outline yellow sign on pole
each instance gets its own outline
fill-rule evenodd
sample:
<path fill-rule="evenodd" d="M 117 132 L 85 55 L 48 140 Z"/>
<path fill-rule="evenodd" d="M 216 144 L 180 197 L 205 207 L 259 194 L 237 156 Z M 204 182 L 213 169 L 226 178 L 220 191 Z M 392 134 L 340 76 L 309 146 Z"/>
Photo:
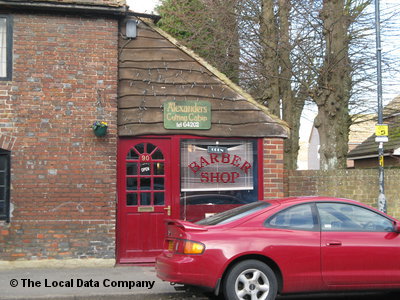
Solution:
<path fill-rule="evenodd" d="M 388 136 L 389 134 L 388 129 L 388 125 L 386 124 L 377 124 L 375 127 L 375 135 L 378 136 Z"/>

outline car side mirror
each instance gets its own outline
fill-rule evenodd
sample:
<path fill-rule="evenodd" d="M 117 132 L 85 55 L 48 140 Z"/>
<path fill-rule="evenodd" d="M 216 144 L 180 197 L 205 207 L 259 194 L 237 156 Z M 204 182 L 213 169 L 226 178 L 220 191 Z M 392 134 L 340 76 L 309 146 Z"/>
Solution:
<path fill-rule="evenodd" d="M 400 223 L 396 221 L 394 221 L 394 227 L 393 225 L 394 232 L 399 233 L 400 233 Z"/>

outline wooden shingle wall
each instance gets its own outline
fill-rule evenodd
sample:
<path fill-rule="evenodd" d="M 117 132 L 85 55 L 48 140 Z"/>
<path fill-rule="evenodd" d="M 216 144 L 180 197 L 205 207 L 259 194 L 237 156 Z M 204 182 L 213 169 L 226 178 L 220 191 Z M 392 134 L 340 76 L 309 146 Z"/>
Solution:
<path fill-rule="evenodd" d="M 126 39 L 124 22 L 121 22 L 119 45 L 119 105 L 118 122 L 119 136 L 124 136 L 180 134 L 188 134 L 215 137 L 287 137 L 287 126 L 275 117 L 269 114 L 267 110 L 258 104 L 225 77 L 189 50 L 181 46 L 173 39 L 152 25 L 145 23 L 142 19 L 137 28 L 138 36 L 134 39 Z M 212 124 L 210 130 L 166 130 L 163 125 L 163 103 L 170 100 L 182 101 L 189 100 L 210 101 L 212 110 Z"/>

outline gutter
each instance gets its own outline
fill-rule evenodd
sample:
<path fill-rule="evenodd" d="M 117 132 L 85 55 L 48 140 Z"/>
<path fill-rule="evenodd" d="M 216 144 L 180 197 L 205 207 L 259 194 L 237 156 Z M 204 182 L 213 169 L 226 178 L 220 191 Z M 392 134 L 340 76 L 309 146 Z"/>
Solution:
<path fill-rule="evenodd" d="M 347 156 L 348 159 L 353 160 L 363 159 L 372 158 L 377 158 L 378 156 L 377 152 L 372 154 L 357 155 L 351 156 Z M 391 149 L 387 149 L 383 156 L 388 156 L 392 157 L 396 156 L 400 156 L 400 146 L 399 148 Z"/>
<path fill-rule="evenodd" d="M 68 3 L 52 2 L 35 2 L 27 0 L 23 1 L 7 0 L 9 1 L 0 0 L 0 9 L 9 8 L 9 9 L 22 10 L 20 11 L 27 10 L 31 11 L 33 10 L 47 12 L 74 13 L 82 14 L 87 15 L 103 15 L 120 17 L 133 16 L 137 17 L 141 17 L 153 20 L 154 23 L 156 23 L 162 18 L 159 16 L 140 13 L 131 12 L 126 5 L 118 7 L 97 5 L 89 5 Z"/>
<path fill-rule="evenodd" d="M 378 156 L 377 152 L 376 154 L 363 155 L 355 156 L 348 156 L 347 159 L 353 160 L 364 159 L 373 158 L 377 158 Z M 383 156 L 389 157 L 390 156 L 396 155 L 397 154 L 392 151 L 394 150 L 390 150 L 390 151 L 383 153 Z"/>
<path fill-rule="evenodd" d="M 348 155 L 347 159 L 353 160 L 364 159 L 373 158 L 377 158 L 378 156 L 378 154 L 373 154 L 369 155 L 365 155 L 361 156 L 349 157 Z M 389 156 L 392 154 L 388 153 L 384 153 L 384 156 Z"/>

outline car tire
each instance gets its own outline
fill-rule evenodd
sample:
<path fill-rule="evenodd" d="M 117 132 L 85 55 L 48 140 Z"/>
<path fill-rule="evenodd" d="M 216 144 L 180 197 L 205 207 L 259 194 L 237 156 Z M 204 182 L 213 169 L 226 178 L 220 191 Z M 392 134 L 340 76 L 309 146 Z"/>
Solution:
<path fill-rule="evenodd" d="M 265 300 L 272 300 L 276 299 L 278 283 L 275 274 L 269 266 L 262 262 L 257 260 L 245 260 L 234 265 L 228 272 L 225 278 L 223 288 L 223 292 L 225 299 L 234 300 L 260 299 Z"/>

